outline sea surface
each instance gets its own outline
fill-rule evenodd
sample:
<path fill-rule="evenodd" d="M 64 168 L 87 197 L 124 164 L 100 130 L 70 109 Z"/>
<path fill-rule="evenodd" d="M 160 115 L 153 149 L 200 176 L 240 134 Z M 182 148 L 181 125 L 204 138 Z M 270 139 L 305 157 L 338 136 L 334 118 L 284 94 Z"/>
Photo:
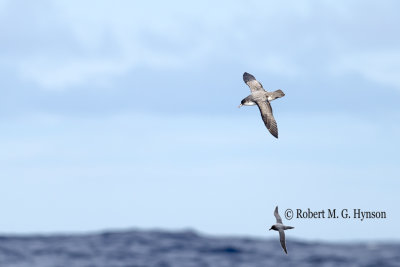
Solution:
<path fill-rule="evenodd" d="M 223 267 L 228 266 L 253 267 L 278 266 L 372 266 L 400 266 L 400 243 L 366 243 L 348 244 L 304 242 L 287 240 L 288 255 L 284 254 L 277 239 L 263 239 L 232 237 L 219 237 L 202 235 L 192 231 L 175 232 L 132 230 L 130 231 L 109 232 L 75 235 L 55 235 L 43 236 L 39 235 L 23 236 L 0 236 L 0 267 L 123 267 L 156 266 L 161 267 L 176 266 L 189 267 L 200 266 L 204 267 L 209 266 Z"/>

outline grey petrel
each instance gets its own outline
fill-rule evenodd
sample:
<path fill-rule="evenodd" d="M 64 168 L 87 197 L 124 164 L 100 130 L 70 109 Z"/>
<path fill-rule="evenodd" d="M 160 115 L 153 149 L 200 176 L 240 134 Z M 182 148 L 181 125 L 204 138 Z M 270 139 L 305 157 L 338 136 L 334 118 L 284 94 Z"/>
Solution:
<path fill-rule="evenodd" d="M 270 102 L 278 98 L 285 96 L 282 90 L 277 90 L 273 92 L 269 92 L 265 90 L 260 82 L 256 80 L 254 76 L 246 72 L 243 75 L 243 80 L 249 87 L 251 91 L 251 94 L 242 100 L 239 108 L 242 106 L 247 106 L 256 105 L 259 107 L 262 119 L 265 125 L 269 131 L 274 137 L 278 138 L 278 131 L 277 124 L 274 118 L 273 113 Z"/>
<path fill-rule="evenodd" d="M 278 212 L 278 207 L 277 205 L 274 212 L 274 216 L 276 217 L 276 224 L 272 225 L 270 229 L 268 230 L 274 230 L 279 232 L 280 240 L 281 245 L 285 253 L 287 254 L 286 244 L 285 239 L 285 235 L 284 230 L 292 229 L 295 228 L 291 226 L 287 226 L 283 225 L 282 220 Z"/>

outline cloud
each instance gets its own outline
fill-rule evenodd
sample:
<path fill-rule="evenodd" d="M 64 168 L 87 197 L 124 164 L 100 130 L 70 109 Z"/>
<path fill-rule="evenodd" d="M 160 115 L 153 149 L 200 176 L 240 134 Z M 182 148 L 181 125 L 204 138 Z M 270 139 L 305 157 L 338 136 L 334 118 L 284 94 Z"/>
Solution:
<path fill-rule="evenodd" d="M 63 89 L 77 85 L 95 82 L 98 78 L 105 80 L 138 68 L 159 69 L 186 69 L 192 66 L 213 64 L 214 60 L 224 60 L 228 58 L 241 61 L 245 59 L 249 62 L 258 56 L 265 57 L 261 68 L 272 72 L 291 75 L 297 73 L 297 69 L 290 57 L 279 53 L 265 56 L 247 52 L 243 54 L 249 41 L 257 45 L 258 41 L 248 39 L 259 30 L 266 31 L 275 31 L 271 26 L 261 30 L 262 24 L 252 28 L 247 21 L 251 21 L 254 13 L 242 3 L 221 3 L 210 9 L 208 4 L 190 4 L 179 1 L 163 4 L 162 2 L 136 3 L 125 1 L 114 3 L 88 1 L 78 5 L 72 1 L 60 1 L 56 2 L 43 2 L 39 5 L 29 4 L 22 14 L 25 20 L 15 21 L 15 14 L 20 13 L 20 8 L 11 2 L 7 6 L 8 16 L 2 21 L 4 25 L 14 25 L 13 30 L 7 33 L 9 54 L 7 64 L 18 71 L 23 79 L 34 82 L 44 89 Z M 283 7 L 275 4 L 262 5 L 253 3 L 256 8 L 260 8 L 264 13 L 263 19 L 255 20 L 271 22 Z M 294 16 L 307 16 L 307 8 L 289 8 L 289 13 Z M 15 46 L 16 42 L 26 46 Z"/>
<path fill-rule="evenodd" d="M 398 90 L 400 90 L 400 50 L 395 50 L 393 51 L 374 51 L 353 53 L 345 55 L 338 59 L 332 70 L 335 74 L 341 74 L 356 73 L 368 80 L 380 84 L 396 88 Z"/>
<path fill-rule="evenodd" d="M 18 5 L 11 2 L 6 5 L 7 15 L 1 21 L 3 25 L 13 25 L 5 30 L 5 41 L 2 45 L 4 56 L 3 67 L 9 69 L 15 69 L 24 80 L 31 81 L 46 89 L 63 89 L 103 79 L 111 78 L 136 68 L 165 69 L 182 68 L 191 61 L 200 59 L 207 48 L 207 42 L 201 42 L 192 32 L 191 26 L 181 19 L 160 9 L 151 10 L 151 6 L 145 6 L 128 2 L 119 5 L 93 2 L 83 4 L 76 8 L 76 3 L 60 2 L 54 3 L 42 2 L 40 8 L 33 4 L 28 5 L 21 11 Z M 14 18 L 17 13 L 25 19 L 18 21 Z"/>
<path fill-rule="evenodd" d="M 395 75 L 397 69 L 396 60 L 387 50 L 397 46 L 399 40 L 392 32 L 399 19 L 390 11 L 395 9 L 396 1 L 387 6 L 368 4 L 360 6 L 353 2 L 345 4 L 332 1 L 315 2 L 311 1 L 261 2 L 212 2 L 190 3 L 181 1 L 163 2 L 158 1 L 140 2 L 123 1 L 107 2 L 86 1 L 78 4 L 74 1 L 66 1 L 30 3 L 9 1 L 0 5 L 5 15 L 1 20 L 5 43 L 0 44 L 4 68 L 13 69 L 26 81 L 34 83 L 43 89 L 60 90 L 82 85 L 103 86 L 124 74 L 138 70 L 168 70 L 177 71 L 214 66 L 223 67 L 230 63 L 249 69 L 290 78 L 299 76 L 313 78 L 316 74 L 329 76 L 335 74 L 355 71 L 375 81 L 397 86 L 398 80 Z M 374 19 L 383 15 L 386 19 Z M 26 7 L 21 10 L 21 3 Z M 23 20 L 15 19 L 22 16 Z M 338 69 L 332 70 L 332 65 Z"/>
<path fill-rule="evenodd" d="M 32 59 L 20 62 L 20 71 L 23 78 L 27 80 L 33 80 L 43 88 L 50 88 L 54 90 L 59 90 L 64 89 L 67 87 L 72 87 L 77 84 L 86 84 L 89 80 L 92 84 L 100 85 L 105 82 L 103 77 L 105 77 L 119 74 L 124 72 L 128 67 L 126 62 L 119 62 L 115 60 L 95 59 L 90 60 L 72 59 L 65 61 L 62 65 L 58 65 L 54 62 L 48 59 Z"/>

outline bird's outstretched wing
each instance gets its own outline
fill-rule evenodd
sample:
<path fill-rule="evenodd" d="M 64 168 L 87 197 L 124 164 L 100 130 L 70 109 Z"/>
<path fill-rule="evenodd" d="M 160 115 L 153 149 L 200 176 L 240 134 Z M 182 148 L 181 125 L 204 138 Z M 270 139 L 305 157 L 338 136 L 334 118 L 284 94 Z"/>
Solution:
<path fill-rule="evenodd" d="M 264 90 L 262 84 L 256 80 L 254 76 L 246 72 L 243 75 L 243 79 L 244 81 L 249 87 L 252 93 L 253 92 L 261 90 Z"/>
<path fill-rule="evenodd" d="M 281 223 L 282 225 L 282 220 L 278 212 L 278 206 L 276 206 L 274 213 L 275 218 L 276 216 L 276 221 L 277 223 Z"/>
<path fill-rule="evenodd" d="M 269 102 L 270 101 L 256 101 L 256 103 L 260 110 L 261 116 L 263 120 L 265 125 L 269 131 L 274 137 L 278 138 L 278 131 L 277 124 L 273 116 L 273 114 L 271 106 Z"/>
<path fill-rule="evenodd" d="M 280 242 L 283 249 L 286 254 L 287 254 L 287 251 L 285 241 L 285 235 L 284 230 L 279 230 Z"/>

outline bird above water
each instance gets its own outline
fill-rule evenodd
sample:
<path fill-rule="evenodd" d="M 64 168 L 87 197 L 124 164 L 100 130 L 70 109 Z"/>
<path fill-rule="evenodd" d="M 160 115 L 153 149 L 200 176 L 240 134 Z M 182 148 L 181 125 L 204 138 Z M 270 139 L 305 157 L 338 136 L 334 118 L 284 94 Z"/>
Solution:
<path fill-rule="evenodd" d="M 256 80 L 254 76 L 246 72 L 243 75 L 243 79 L 245 83 L 250 87 L 251 94 L 242 100 L 239 108 L 242 106 L 246 106 L 257 105 L 259 108 L 263 122 L 269 131 L 274 137 L 278 138 L 278 131 L 277 124 L 275 120 L 270 102 L 278 98 L 285 96 L 282 90 L 277 90 L 273 92 L 269 92 L 264 89 L 261 83 Z"/>
<path fill-rule="evenodd" d="M 274 212 L 274 216 L 276 217 L 276 224 L 272 225 L 270 229 L 268 230 L 272 230 L 279 231 L 280 241 L 282 247 L 285 253 L 287 254 L 286 244 L 285 239 L 285 235 L 284 230 L 292 229 L 295 228 L 291 226 L 287 226 L 283 225 L 282 220 L 278 212 L 278 207 L 277 205 Z"/>

